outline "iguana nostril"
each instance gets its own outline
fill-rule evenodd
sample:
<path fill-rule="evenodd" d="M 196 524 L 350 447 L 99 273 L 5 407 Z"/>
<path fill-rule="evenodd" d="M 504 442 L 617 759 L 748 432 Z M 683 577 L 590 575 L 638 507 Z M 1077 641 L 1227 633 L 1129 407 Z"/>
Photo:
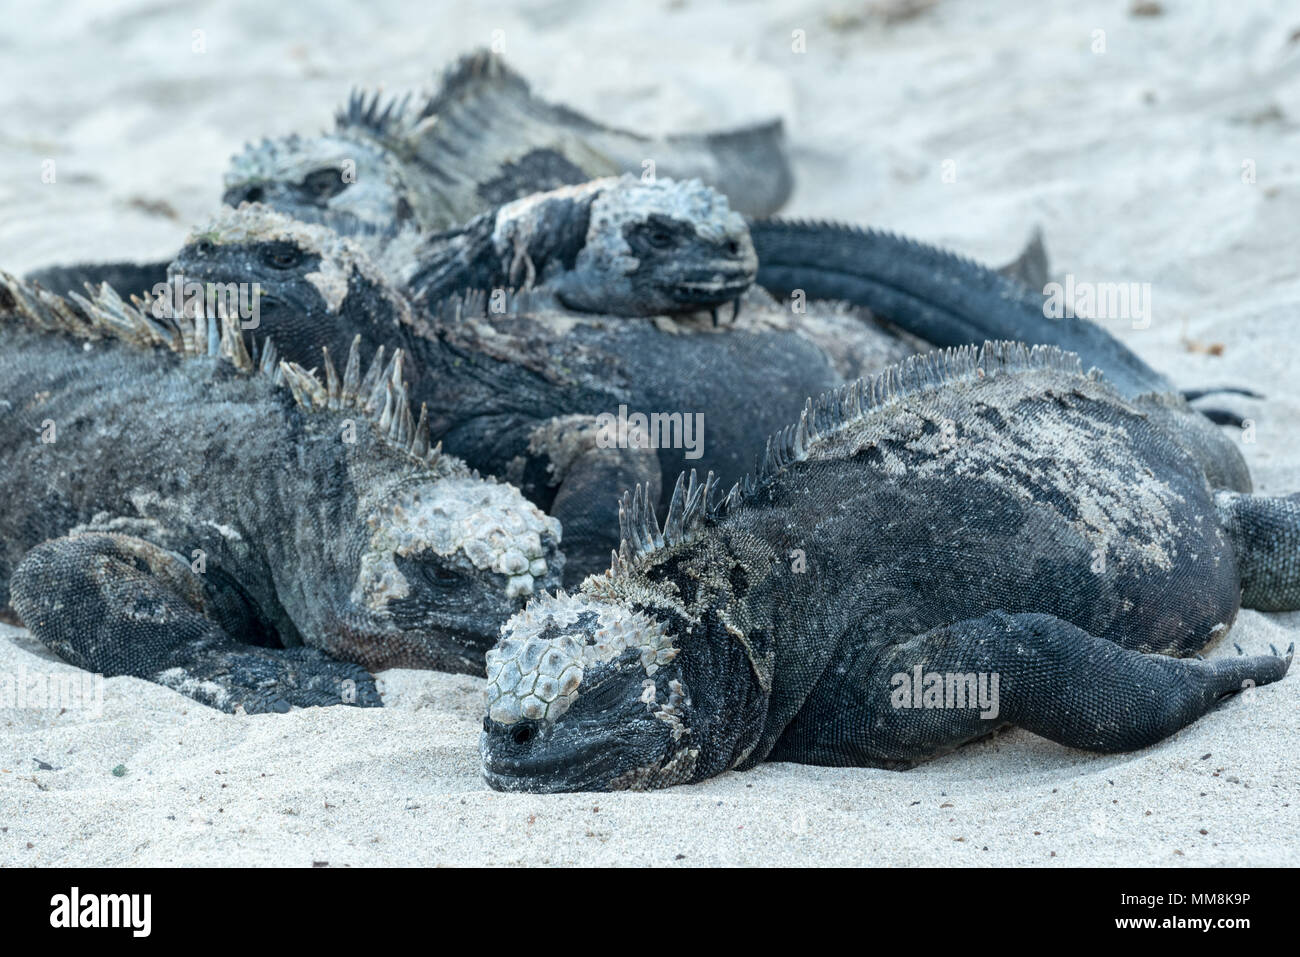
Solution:
<path fill-rule="evenodd" d="M 259 202 L 263 199 L 264 191 L 261 187 L 250 187 L 245 194 L 245 200 L 249 202 Z"/>
<path fill-rule="evenodd" d="M 532 726 L 524 725 L 516 728 L 511 735 L 514 742 L 519 745 L 524 745 L 530 742 L 536 734 L 535 730 Z"/>
<path fill-rule="evenodd" d="M 733 255 L 738 254 L 741 245 L 734 239 L 728 242 L 727 248 L 728 252 Z"/>

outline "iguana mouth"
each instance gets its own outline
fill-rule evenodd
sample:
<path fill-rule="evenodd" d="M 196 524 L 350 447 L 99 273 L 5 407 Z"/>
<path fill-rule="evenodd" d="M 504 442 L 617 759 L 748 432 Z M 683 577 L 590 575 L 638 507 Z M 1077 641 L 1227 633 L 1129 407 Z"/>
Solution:
<path fill-rule="evenodd" d="M 502 756 L 496 748 L 488 749 L 487 742 L 489 736 L 518 733 L 521 729 L 518 725 L 505 726 L 485 721 L 481 751 L 483 755 L 482 773 L 490 788 L 499 791 L 525 791 L 534 793 L 607 789 L 628 762 L 626 750 L 602 738 L 582 747 L 566 747 L 535 756 L 514 758 Z"/>
<path fill-rule="evenodd" d="M 730 275 L 721 276 L 717 279 L 684 281 L 677 284 L 674 290 L 675 296 L 679 301 L 687 301 L 703 303 L 722 303 L 736 299 L 752 285 L 753 273 L 737 272 Z"/>

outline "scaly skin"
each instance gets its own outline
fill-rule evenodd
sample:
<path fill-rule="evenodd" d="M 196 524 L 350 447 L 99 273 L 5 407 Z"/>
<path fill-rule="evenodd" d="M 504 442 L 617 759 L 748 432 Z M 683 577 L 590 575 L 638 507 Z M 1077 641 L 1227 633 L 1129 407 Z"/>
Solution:
<path fill-rule="evenodd" d="M 1257 607 L 1300 607 L 1300 508 L 1296 501 L 1215 491 L 1200 462 L 1141 400 L 1129 400 L 1059 350 L 1002 343 L 923 356 L 810 402 L 798 424 L 775 436 L 760 476 L 720 498 L 713 481 L 678 483 L 662 530 L 640 490 L 623 502 L 623 546 L 608 575 L 589 577 L 575 595 L 540 596 L 503 628 L 502 641 L 488 656 L 487 712 L 481 742 L 485 779 L 496 789 L 546 791 L 665 787 L 772 760 L 902 768 L 1012 723 L 1070 747 L 1106 752 L 1143 748 L 1175 732 L 1242 687 L 1280 680 L 1293 655 L 1181 661 L 1230 628 L 1242 599 Z"/>
<path fill-rule="evenodd" d="M 263 346 L 256 368 L 231 321 L 154 319 L 105 290 L 79 308 L 0 273 L 0 422 L 4 507 L 0 511 L 0 607 L 11 607 L 36 636 L 72 663 L 110 675 L 129 674 L 166 684 L 217 708 L 282 711 L 292 704 L 379 704 L 368 670 L 401 665 L 476 672 L 501 623 L 537 588 L 560 582 L 559 528 L 509 486 L 479 478 L 458 460 L 429 448 L 424 422 L 413 422 L 397 355 L 385 367 L 381 353 L 362 379 L 359 346 L 347 352 L 340 372 L 326 356 L 320 381 Z"/>
<path fill-rule="evenodd" d="M 424 239 L 411 257 L 396 250 L 368 247 L 380 262 L 415 260 L 403 289 L 425 309 L 470 290 L 529 289 L 552 292 L 561 304 L 576 311 L 625 316 L 648 316 L 708 310 L 737 299 L 756 279 L 756 260 L 743 217 L 731 211 L 724 197 L 696 180 L 677 182 L 667 178 L 647 182 L 625 175 L 534 194 L 483 214 L 461 228 Z"/>
<path fill-rule="evenodd" d="M 481 298 L 471 309 L 412 307 L 359 248 L 329 232 L 250 207 L 239 213 L 237 228 L 207 230 L 178 260 L 177 271 L 201 283 L 258 282 L 271 298 L 261 317 L 262 327 L 295 361 L 309 362 L 323 344 L 336 351 L 356 332 L 369 344 L 400 340 L 413 356 L 413 397 L 428 402 L 434 436 L 476 468 L 511 481 L 564 524 L 569 585 L 599 568 L 617 543 L 615 502 L 622 492 L 641 482 L 666 492 L 683 467 L 714 471 L 725 481 L 737 480 L 762 452 L 766 436 L 796 415 L 807 397 L 873 372 L 919 347 L 841 305 L 816 304 L 803 313 L 778 306 L 759 291 L 748 292 L 740 319 L 715 330 L 697 316 L 616 321 L 597 314 L 581 316 L 537 296 L 485 315 Z M 621 405 L 631 412 L 702 413 L 707 434 L 701 459 L 687 458 L 681 449 L 598 448 L 596 416 L 617 413 Z M 1217 486 L 1249 491 L 1249 475 L 1234 442 L 1173 395 L 1151 402 L 1152 410 L 1198 454 Z M 615 267 L 606 278 L 587 276 L 590 287 L 617 290 L 625 275 Z M 664 270 L 666 289 L 677 274 Z"/>
<path fill-rule="evenodd" d="M 1043 293 L 952 253 L 895 234 L 834 223 L 772 220 L 749 224 L 760 262 L 759 283 L 775 295 L 784 296 L 799 287 L 810 297 L 849 301 L 866 307 L 939 347 L 976 344 L 990 338 L 1054 345 L 1077 353 L 1086 366 L 1099 367 L 1122 394 L 1132 397 L 1148 392 L 1172 392 L 1170 383 L 1096 323 L 1078 317 L 1051 321 L 1043 315 Z"/>

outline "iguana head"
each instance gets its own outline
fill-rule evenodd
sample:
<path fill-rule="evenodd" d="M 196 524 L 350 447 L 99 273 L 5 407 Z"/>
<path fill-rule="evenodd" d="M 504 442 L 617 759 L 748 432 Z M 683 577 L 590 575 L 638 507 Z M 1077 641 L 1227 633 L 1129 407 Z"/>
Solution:
<path fill-rule="evenodd" d="M 515 487 L 479 477 L 462 468 L 435 479 L 419 474 L 367 489 L 357 516 L 362 524 L 359 550 L 344 557 L 351 588 L 344 615 L 357 641 L 390 650 L 389 663 L 480 672 L 484 650 L 491 646 L 502 623 L 538 590 L 559 585 L 562 566 L 559 523 L 526 500 Z"/>
<path fill-rule="evenodd" d="M 197 365 L 198 415 L 173 423 L 187 433 L 219 435 L 218 454 L 195 476 L 169 484 L 167 495 L 145 487 L 131 492 L 131 505 L 157 529 L 210 527 L 250 572 L 266 581 L 283 621 L 321 650 L 373 668 L 403 664 L 481 672 L 484 653 L 496 639 L 501 625 L 537 591 L 559 586 L 563 567 L 560 526 L 511 486 L 476 474 L 462 461 L 430 446 L 426 409 L 411 414 L 402 350 L 377 349 L 363 375 L 359 334 L 343 352 L 317 351 L 316 372 L 282 359 L 273 339 L 260 338 L 252 350 L 233 315 L 173 313 L 165 300 L 141 305 L 125 302 L 108 286 L 68 301 L 0 273 L 0 299 L 43 328 L 129 343 L 133 348 L 166 350 Z M 218 489 L 223 481 L 242 496 L 228 523 L 209 499 L 228 504 Z"/>
<path fill-rule="evenodd" d="M 726 197 L 697 180 L 658 179 L 647 182 L 628 175 L 538 193 L 502 206 L 496 213 L 492 240 L 499 258 L 510 265 L 509 277 L 516 286 L 525 278 L 525 254 L 537 261 L 537 283 L 552 288 L 561 302 L 570 309 L 624 316 L 644 316 L 690 312 L 736 300 L 756 279 L 757 260 L 744 218 L 730 209 Z"/>
<path fill-rule="evenodd" d="M 339 356 L 356 332 L 361 332 L 367 351 L 392 342 L 398 325 L 410 312 L 404 297 L 396 291 L 358 242 L 321 225 L 304 223 L 262 204 L 243 204 L 236 209 L 223 209 L 211 222 L 193 231 L 169 268 L 170 295 L 182 302 L 203 294 L 240 307 L 241 326 L 256 336 L 271 338 L 286 357 L 313 366 L 322 345 L 329 345 Z"/>
<path fill-rule="evenodd" d="M 626 603 L 597 600 L 583 593 L 571 596 L 560 592 L 557 598 L 543 593 L 503 626 L 499 643 L 487 654 L 486 714 L 480 747 L 486 781 L 495 789 L 517 791 L 564 791 L 662 787 L 690 779 L 699 751 L 690 729 L 694 709 L 677 660 L 678 653 L 666 624 Z"/>
<path fill-rule="evenodd" d="M 413 418 L 402 373 L 403 355 L 399 349 L 385 366 L 382 351 L 372 360 L 370 372 L 361 377 L 358 336 L 339 371 L 329 354 L 321 355 L 322 374 L 309 373 L 296 364 L 281 363 L 281 374 L 297 405 L 309 412 L 302 427 L 294 496 L 306 528 L 289 532 L 296 543 L 299 589 L 318 594 L 297 612 L 308 622 L 324 651 L 336 650 L 373 668 L 404 664 L 461 671 L 481 671 L 483 655 L 505 621 L 539 589 L 557 586 L 561 580 L 560 526 L 510 485 L 479 476 L 462 461 L 430 448 L 425 411 Z"/>
<path fill-rule="evenodd" d="M 387 229 L 413 218 L 412 173 L 385 140 L 355 127 L 341 126 L 338 130 L 313 137 L 293 135 L 248 144 L 242 153 L 235 155 L 225 175 L 223 201 L 233 207 L 245 202 L 264 203 L 299 219 L 323 221 L 337 227 L 371 226 Z"/>

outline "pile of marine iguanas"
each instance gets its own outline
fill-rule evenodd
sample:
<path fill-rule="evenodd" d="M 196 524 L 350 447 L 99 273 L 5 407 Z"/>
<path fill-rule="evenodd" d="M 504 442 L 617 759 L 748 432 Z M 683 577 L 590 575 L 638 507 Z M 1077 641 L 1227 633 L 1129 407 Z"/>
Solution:
<path fill-rule="evenodd" d="M 1047 257 L 1037 236 L 1015 262 L 997 271 L 895 234 L 773 217 L 793 188 L 779 122 L 721 133 L 649 137 L 611 128 L 539 98 L 493 54 L 464 56 L 419 103 L 354 93 L 329 132 L 250 144 L 227 173 L 223 208 L 170 261 L 49 267 L 22 279 L 0 272 L 0 424 L 5 504 L 0 510 L 0 608 L 67 661 L 106 675 L 137 675 L 229 712 L 285 711 L 294 706 L 382 704 L 371 672 L 394 665 L 486 674 L 482 774 L 494 789 L 544 791 L 665 787 L 772 760 L 901 768 L 1010 725 L 1088 751 L 1124 751 L 1162 740 L 1244 687 L 1280 680 L 1294 653 L 1204 660 L 1193 654 L 1229 629 L 1239 608 L 1300 609 L 1300 497 L 1257 496 L 1222 409 L 1196 410 L 1166 379 L 1089 319 L 1044 317 Z"/>

